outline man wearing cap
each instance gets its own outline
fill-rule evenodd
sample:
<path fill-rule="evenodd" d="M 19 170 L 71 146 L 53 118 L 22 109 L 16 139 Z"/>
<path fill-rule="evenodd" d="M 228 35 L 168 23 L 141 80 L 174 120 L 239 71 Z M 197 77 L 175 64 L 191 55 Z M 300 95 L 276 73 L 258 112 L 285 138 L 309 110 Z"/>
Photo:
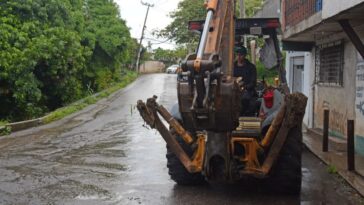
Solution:
<path fill-rule="evenodd" d="M 243 92 L 242 95 L 242 105 L 241 116 L 254 116 L 256 113 L 256 99 L 257 95 L 255 89 L 257 81 L 257 73 L 256 68 L 254 64 L 250 63 L 250 61 L 246 59 L 247 51 L 247 49 L 243 46 L 236 46 L 235 51 L 237 55 L 237 59 L 234 65 L 234 74 L 233 72 L 234 77 L 241 77 L 242 79 Z"/>

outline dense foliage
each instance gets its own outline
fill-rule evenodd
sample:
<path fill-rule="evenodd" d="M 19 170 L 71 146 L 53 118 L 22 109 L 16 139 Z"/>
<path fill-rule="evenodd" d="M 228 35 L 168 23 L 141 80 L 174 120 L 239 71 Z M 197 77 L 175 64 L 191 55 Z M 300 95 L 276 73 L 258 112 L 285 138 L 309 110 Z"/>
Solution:
<path fill-rule="evenodd" d="M 260 9 L 264 1 L 265 0 L 245 0 L 245 7 L 246 11 L 245 12 L 247 17 L 251 17 L 254 16 L 255 12 Z M 237 5 L 238 7 L 240 6 L 238 5 Z"/>
<path fill-rule="evenodd" d="M 203 5 L 204 5 L 205 0 L 184 0 L 180 1 L 176 10 L 170 13 L 170 16 L 173 20 L 167 27 L 159 32 L 159 36 L 170 39 L 174 40 L 178 44 L 192 44 L 199 41 L 198 40 L 197 36 L 190 32 L 187 28 L 188 22 L 192 20 L 200 20 L 205 19 L 206 11 Z"/>
<path fill-rule="evenodd" d="M 173 50 L 167 49 L 158 48 L 154 50 L 154 55 L 153 53 L 154 59 L 162 62 L 168 66 L 172 64 L 176 64 L 177 63 L 181 60 L 185 58 L 188 53 L 186 48 L 182 46 Z"/>
<path fill-rule="evenodd" d="M 120 80 L 123 74 L 121 69 L 132 63 L 132 58 L 135 54 L 136 43 L 130 36 L 129 30 L 125 23 L 120 17 L 117 5 L 111 0 L 6 0 L 0 2 L 0 109 L 0 118 L 14 120 L 27 119 L 41 115 L 46 112 L 74 101 L 92 92 L 107 88 L 109 84 Z"/>

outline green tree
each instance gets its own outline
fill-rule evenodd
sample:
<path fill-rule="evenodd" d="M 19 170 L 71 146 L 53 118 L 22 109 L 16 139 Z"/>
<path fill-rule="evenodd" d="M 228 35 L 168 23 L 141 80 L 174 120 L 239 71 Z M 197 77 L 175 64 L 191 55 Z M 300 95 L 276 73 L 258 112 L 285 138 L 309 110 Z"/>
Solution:
<path fill-rule="evenodd" d="M 126 25 L 124 20 L 121 19 L 117 5 L 113 1 L 107 0 L 87 0 L 85 5 L 86 25 L 86 31 L 83 40 L 84 44 L 92 48 L 92 53 L 89 60 L 87 73 L 86 83 L 92 85 L 93 89 L 99 90 L 105 88 L 112 81 L 119 80 L 121 76 L 121 65 L 130 63 L 130 59 L 134 57 L 134 53 L 130 51 L 135 48 L 135 44 L 130 35 L 129 29 Z"/>
<path fill-rule="evenodd" d="M 255 12 L 261 8 L 262 4 L 265 1 L 261 0 L 246 0 L 244 1 L 245 7 L 245 12 L 247 17 L 251 17 L 254 16 Z M 239 16 L 238 12 L 240 8 L 240 5 L 237 0 L 237 16 Z"/>
<path fill-rule="evenodd" d="M 186 48 L 182 46 L 179 47 L 173 50 L 158 48 L 154 50 L 154 59 L 163 62 L 168 65 L 174 64 L 179 62 L 178 61 L 184 58 L 185 58 L 188 53 Z"/>
<path fill-rule="evenodd" d="M 200 20 L 204 19 L 206 15 L 206 11 L 204 7 L 204 0 L 183 0 L 180 1 L 176 10 L 170 13 L 170 17 L 172 18 L 172 22 L 165 28 L 158 33 L 162 37 L 176 41 L 177 44 L 181 44 L 194 43 L 198 42 L 198 37 L 191 32 L 187 28 L 188 22 L 192 20 Z"/>
<path fill-rule="evenodd" d="M 0 118 L 8 118 L 12 120 L 27 119 L 38 116 L 44 113 L 74 101 L 85 95 L 90 87 L 96 90 L 103 89 L 121 78 L 121 66 L 130 63 L 135 54 L 131 53 L 135 46 L 124 20 L 120 18 L 118 7 L 112 0 L 13 0 L 0 2 L 0 108 Z"/>

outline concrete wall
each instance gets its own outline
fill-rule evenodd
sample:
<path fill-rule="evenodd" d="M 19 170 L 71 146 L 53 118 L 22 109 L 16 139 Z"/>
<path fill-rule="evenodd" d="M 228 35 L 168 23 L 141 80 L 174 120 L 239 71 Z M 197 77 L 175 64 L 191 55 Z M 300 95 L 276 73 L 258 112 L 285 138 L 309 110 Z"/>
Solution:
<path fill-rule="evenodd" d="M 283 29 L 284 31 L 283 38 L 286 39 L 296 35 L 307 30 L 308 29 L 313 27 L 318 24 L 322 22 L 322 11 L 318 12 L 304 20 L 303 20 L 294 26 L 288 26 L 286 27 L 283 23 Z M 314 39 L 310 38 L 308 39 L 305 40 L 307 41 L 311 41 Z"/>
<path fill-rule="evenodd" d="M 165 68 L 165 64 L 161 62 L 157 61 L 146 61 L 144 64 L 140 65 L 139 69 L 140 73 L 154 73 L 163 72 Z"/>
<path fill-rule="evenodd" d="M 265 1 L 260 10 L 255 13 L 254 18 L 279 18 L 280 16 L 280 0 L 269 0 Z"/>
<path fill-rule="evenodd" d="M 332 29 L 323 36 L 311 38 L 318 45 L 344 39 L 344 57 L 343 80 L 343 86 L 336 86 L 314 83 L 315 77 L 315 49 L 310 53 L 306 53 L 298 52 L 294 54 L 288 54 L 286 58 L 288 79 L 291 80 L 290 59 L 296 55 L 304 56 L 305 60 L 304 73 L 304 87 L 303 91 L 309 98 L 306 114 L 304 118 L 304 122 L 308 127 L 319 128 L 323 128 L 323 111 L 326 107 L 330 109 L 330 135 L 345 139 L 347 134 L 347 119 L 354 119 L 356 123 L 355 130 L 356 139 L 355 140 L 356 152 L 364 156 L 364 82 L 361 77 L 364 73 L 364 62 L 358 57 L 358 53 L 355 47 L 344 32 L 339 30 L 341 27 L 336 27 L 328 28 L 326 24 L 326 29 Z M 323 10 L 319 12 L 285 31 L 284 38 L 292 38 L 291 40 L 301 41 L 306 40 L 315 33 L 307 29 L 316 25 L 325 29 L 325 25 L 321 26 L 320 24 L 325 19 L 331 18 L 338 14 L 359 4 L 364 2 L 364 0 L 323 0 Z M 354 26 L 355 29 L 364 43 L 364 24 Z M 347 15 L 352 14 L 348 10 Z"/>
<path fill-rule="evenodd" d="M 322 4 L 322 10 L 292 26 L 288 26 L 286 27 L 284 22 L 288 22 L 287 18 L 283 20 L 282 27 L 284 31 L 284 39 L 292 38 L 297 35 L 303 37 L 302 32 L 309 31 L 309 29 L 319 24 L 323 21 L 349 9 L 354 7 L 364 2 L 364 0 L 323 0 Z M 306 34 L 305 41 L 312 41 L 313 35 L 308 32 Z M 283 10 L 283 16 L 285 15 Z M 285 0 L 288 1 L 290 0 Z"/>
<path fill-rule="evenodd" d="M 355 93 L 354 89 L 356 85 L 355 81 L 356 69 L 356 50 L 352 43 L 346 40 L 344 44 L 344 70 L 343 75 L 344 83 L 343 87 L 339 86 L 315 85 L 315 99 L 314 117 L 315 127 L 322 128 L 323 126 L 323 111 L 326 107 L 330 109 L 330 121 L 329 125 L 330 129 L 332 135 L 339 137 L 346 138 L 347 123 L 347 119 L 355 119 Z"/>
<path fill-rule="evenodd" d="M 360 3 L 364 2 L 364 0 L 323 0 L 322 18 L 325 19 L 326 19 L 335 15 Z"/>
<path fill-rule="evenodd" d="M 345 45 L 344 87 L 337 87 L 319 85 L 315 85 L 315 98 L 314 117 L 315 127 L 322 128 L 323 126 L 323 108 L 330 108 L 330 121 L 329 125 L 330 129 L 330 135 L 342 138 L 347 138 L 347 119 L 355 119 L 355 144 L 356 152 L 364 157 L 364 114 L 360 108 L 358 108 L 358 102 L 362 101 L 357 97 L 358 89 L 364 83 L 357 80 L 357 75 L 363 73 L 364 71 L 359 71 L 357 68 L 364 69 L 361 65 L 364 65 L 362 61 L 358 59 L 358 53 L 353 44 L 346 39 Z M 364 91 L 360 92 L 364 94 Z"/>

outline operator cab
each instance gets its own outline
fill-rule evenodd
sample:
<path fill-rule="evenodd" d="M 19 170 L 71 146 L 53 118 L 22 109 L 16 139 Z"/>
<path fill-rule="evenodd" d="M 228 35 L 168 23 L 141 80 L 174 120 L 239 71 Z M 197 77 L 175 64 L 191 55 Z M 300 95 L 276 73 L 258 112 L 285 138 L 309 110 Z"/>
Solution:
<path fill-rule="evenodd" d="M 261 39 L 264 41 L 264 45 L 260 51 L 260 60 L 266 69 L 276 69 L 281 71 L 282 67 L 282 55 L 279 48 L 278 37 L 276 37 L 282 33 L 280 23 L 278 18 L 248 18 L 244 19 L 235 19 L 235 45 L 241 45 L 243 37 L 247 37 L 249 39 Z M 272 87 L 268 87 L 263 76 L 262 77 L 262 81 L 258 81 L 256 87 L 257 92 L 256 105 L 256 114 L 251 116 L 241 116 L 239 119 L 239 126 L 236 131 L 246 130 L 244 124 L 255 124 L 256 130 L 259 131 L 265 132 L 264 127 L 268 127 L 275 116 L 274 112 L 278 110 L 283 99 L 282 93 Z M 188 27 L 190 31 L 200 34 L 202 33 L 204 26 L 204 21 L 190 21 Z M 280 75 L 281 82 L 284 83 L 284 79 Z M 258 121 L 263 124 L 259 125 Z M 260 120 L 256 120 L 258 116 Z M 251 132 L 252 127 L 249 127 Z"/>
<path fill-rule="evenodd" d="M 264 39 L 265 43 L 262 49 L 264 53 L 261 53 L 261 60 L 265 67 L 268 69 L 278 68 L 282 64 L 281 60 L 282 56 L 280 50 L 277 36 L 281 34 L 282 32 L 280 28 L 281 26 L 278 18 L 248 18 L 244 19 L 235 19 L 235 37 L 236 41 L 235 44 L 239 44 L 242 36 L 245 36 L 249 38 L 257 38 Z M 204 21 L 190 21 L 188 27 L 189 30 L 196 33 L 201 34 L 203 30 L 204 26 Z"/>

